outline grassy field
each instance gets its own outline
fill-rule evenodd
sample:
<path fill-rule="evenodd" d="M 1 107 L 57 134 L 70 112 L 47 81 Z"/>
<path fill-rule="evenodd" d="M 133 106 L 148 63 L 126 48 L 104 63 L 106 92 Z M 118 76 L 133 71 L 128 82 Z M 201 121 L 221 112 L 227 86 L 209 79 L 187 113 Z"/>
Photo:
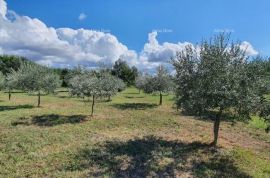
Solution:
<path fill-rule="evenodd" d="M 159 100 L 158 96 L 139 94 L 135 88 L 130 88 L 112 98 L 112 102 L 100 101 L 96 103 L 94 117 L 90 118 L 90 102 L 75 98 L 69 98 L 67 92 L 61 91 L 56 95 L 42 96 L 41 101 L 42 108 L 36 108 L 37 97 L 22 93 L 14 93 L 10 102 L 7 98 L 7 94 L 1 93 L 0 98 L 0 177 L 138 177 L 263 177 L 270 177 L 270 135 L 265 133 L 257 122 L 247 123 L 225 121 L 221 123 L 219 142 L 220 149 L 214 149 L 208 146 L 212 139 L 212 122 L 208 119 L 201 119 L 182 115 L 173 108 L 173 96 L 164 96 L 164 104 L 160 106 L 156 105 Z M 257 128 L 252 125 L 259 125 Z"/>

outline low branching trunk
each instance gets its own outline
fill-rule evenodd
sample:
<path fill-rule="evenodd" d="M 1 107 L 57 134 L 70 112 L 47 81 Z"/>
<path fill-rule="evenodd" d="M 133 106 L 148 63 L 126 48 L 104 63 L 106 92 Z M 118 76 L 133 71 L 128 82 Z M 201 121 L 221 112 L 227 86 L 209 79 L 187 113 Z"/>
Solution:
<path fill-rule="evenodd" d="M 93 116 L 94 109 L 95 101 L 95 95 L 93 95 L 92 98 L 92 105 L 91 116 Z"/>

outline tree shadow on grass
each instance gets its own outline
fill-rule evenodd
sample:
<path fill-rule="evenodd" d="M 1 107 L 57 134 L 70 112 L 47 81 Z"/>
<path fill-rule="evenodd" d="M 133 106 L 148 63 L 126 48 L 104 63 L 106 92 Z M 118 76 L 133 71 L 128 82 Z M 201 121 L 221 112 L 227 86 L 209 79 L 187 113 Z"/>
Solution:
<path fill-rule="evenodd" d="M 124 97 L 130 99 L 135 98 L 146 98 L 143 96 L 126 96 Z"/>
<path fill-rule="evenodd" d="M 27 105 L 22 105 L 8 106 L 0 106 L 0 113 L 2 111 L 6 111 L 20 109 L 29 109 L 33 108 L 33 105 L 31 105 L 25 104 Z"/>
<path fill-rule="evenodd" d="M 122 103 L 120 104 L 112 104 L 112 106 L 118 109 L 125 110 L 132 109 L 137 110 L 141 110 L 150 109 L 154 108 L 158 106 L 157 104 L 141 103 Z"/>
<path fill-rule="evenodd" d="M 65 96 L 61 95 L 57 95 L 55 96 L 62 99 L 71 98 L 73 97 L 70 96 Z"/>
<path fill-rule="evenodd" d="M 127 93 L 122 93 L 125 94 L 129 94 L 134 95 L 132 94 L 138 95 L 141 93 L 137 92 L 129 92 Z"/>
<path fill-rule="evenodd" d="M 48 127 L 53 126 L 70 123 L 71 124 L 81 123 L 82 122 L 86 120 L 87 116 L 81 115 L 76 115 L 66 116 L 54 114 L 51 114 L 49 115 L 34 116 L 29 118 L 26 117 L 22 117 L 17 120 L 17 121 L 10 123 L 14 126 L 21 125 L 33 125 L 42 126 L 46 126 Z"/>
<path fill-rule="evenodd" d="M 177 115 L 192 116 L 193 116 L 194 119 L 200 120 L 208 122 L 213 122 L 215 119 L 218 112 L 216 111 L 206 111 L 200 114 L 196 113 L 189 112 L 185 111 L 177 111 L 176 114 Z M 230 112 L 224 112 L 221 117 L 222 121 L 223 122 L 227 122 L 232 124 L 233 125 L 238 121 L 243 121 L 243 120 Z"/>
<path fill-rule="evenodd" d="M 232 158 L 224 156 L 210 147 L 209 145 L 197 142 L 187 143 L 176 141 L 168 141 L 161 138 L 157 138 L 153 136 L 149 136 L 141 139 L 130 140 L 126 142 L 118 141 L 108 141 L 90 148 L 79 150 L 77 154 L 71 155 L 72 161 L 71 161 L 63 167 L 64 171 L 82 171 L 89 170 L 88 177 L 101 177 L 105 176 L 114 177 L 179 177 L 186 175 L 190 177 L 251 177 L 237 169 L 233 162 Z"/>

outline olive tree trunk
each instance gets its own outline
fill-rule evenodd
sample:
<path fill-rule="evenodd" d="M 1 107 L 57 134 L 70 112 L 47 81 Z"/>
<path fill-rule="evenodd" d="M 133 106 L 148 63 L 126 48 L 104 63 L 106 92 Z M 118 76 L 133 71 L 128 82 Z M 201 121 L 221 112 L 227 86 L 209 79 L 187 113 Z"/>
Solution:
<path fill-rule="evenodd" d="M 92 107 L 90 108 L 92 108 L 91 112 L 91 116 L 93 116 L 94 109 L 95 101 L 95 95 L 93 95 L 92 98 Z"/>
<path fill-rule="evenodd" d="M 220 108 L 219 111 L 216 116 L 214 123 L 213 131 L 214 135 L 214 139 L 212 143 L 213 146 L 217 146 L 218 137 L 220 124 L 222 114 L 223 110 L 224 109 Z"/>
<path fill-rule="evenodd" d="M 159 105 L 162 105 L 162 98 L 163 100 L 162 96 L 162 92 L 160 92 L 160 98 Z"/>
<path fill-rule="evenodd" d="M 38 92 L 38 107 L 40 107 L 41 99 L 41 94 L 39 90 Z"/>
<path fill-rule="evenodd" d="M 11 89 L 10 91 L 9 89 L 8 94 L 9 102 L 11 99 Z"/>

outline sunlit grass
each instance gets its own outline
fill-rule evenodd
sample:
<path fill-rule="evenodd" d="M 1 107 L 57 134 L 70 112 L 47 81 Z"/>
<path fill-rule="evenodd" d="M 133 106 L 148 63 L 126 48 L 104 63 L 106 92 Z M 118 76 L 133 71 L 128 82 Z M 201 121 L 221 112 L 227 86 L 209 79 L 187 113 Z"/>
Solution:
<path fill-rule="evenodd" d="M 94 116 L 90 118 L 90 103 L 88 99 L 70 98 L 67 92 L 60 92 L 56 95 L 42 96 L 41 101 L 41 108 L 36 107 L 38 97 L 24 93 L 13 93 L 11 101 L 8 101 L 7 94 L 0 93 L 0 177 L 81 177 L 94 176 L 123 177 L 166 176 L 223 177 L 269 177 L 270 157 L 270 137 L 261 129 L 252 129 L 250 125 L 238 122 L 233 124 L 229 122 L 222 122 L 221 126 L 219 143 L 220 147 L 217 152 L 207 145 L 212 141 L 212 124 L 210 120 L 204 120 L 182 115 L 173 108 L 173 95 L 166 95 L 162 106 L 158 105 L 160 97 L 137 92 L 136 88 L 130 88 L 112 98 L 112 102 L 107 102 L 105 98 L 96 102 Z"/>

